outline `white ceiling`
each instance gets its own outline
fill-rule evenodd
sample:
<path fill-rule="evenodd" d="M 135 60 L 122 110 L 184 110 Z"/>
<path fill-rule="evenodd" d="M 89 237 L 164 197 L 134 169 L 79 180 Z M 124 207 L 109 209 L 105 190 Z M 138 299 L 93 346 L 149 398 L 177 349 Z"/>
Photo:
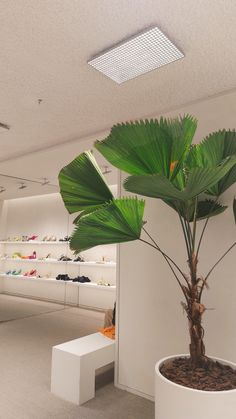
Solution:
<path fill-rule="evenodd" d="M 23 156 L 2 162 L 0 162 L 0 186 L 4 186 L 8 191 L 0 194 L 0 200 L 3 199 L 15 198 L 21 196 L 26 196 L 35 195 L 52 192 L 52 187 L 41 186 L 35 185 L 29 182 L 29 188 L 18 191 L 17 187 L 18 181 L 13 180 L 9 186 L 3 177 L 1 179 L 1 174 L 21 177 L 38 181 L 42 181 L 43 176 L 47 178 L 55 185 L 59 184 L 57 179 L 60 169 L 82 152 L 91 148 L 95 139 L 101 139 L 105 137 L 109 131 L 104 132 L 90 137 L 85 140 L 76 140 L 48 148 L 40 151 L 27 154 Z M 236 126 L 235 118 L 236 112 L 236 90 L 231 91 L 231 92 L 215 96 L 208 99 L 184 106 L 162 115 L 169 117 L 174 117 L 180 114 L 190 114 L 195 116 L 198 121 L 198 128 L 195 136 L 194 141 L 198 142 L 211 132 L 220 129 L 234 129 Z M 109 165 L 112 172 L 105 176 L 110 185 L 117 183 L 117 170 Z M 100 166 L 107 164 L 104 158 L 95 150 L 95 156 Z"/>
<path fill-rule="evenodd" d="M 70 140 L 82 138 L 109 128 L 116 122 L 156 114 L 178 107 L 182 104 L 236 87 L 236 56 L 235 52 L 236 36 L 236 0 L 230 0 L 85 0 L 0 0 L 0 121 L 11 125 L 10 131 L 0 134 L 0 161 Z M 149 26 L 157 24 L 185 54 L 184 59 L 137 78 L 121 85 L 116 84 L 86 64 L 87 60 L 100 51 Z M 37 99 L 42 99 L 40 106 Z"/>

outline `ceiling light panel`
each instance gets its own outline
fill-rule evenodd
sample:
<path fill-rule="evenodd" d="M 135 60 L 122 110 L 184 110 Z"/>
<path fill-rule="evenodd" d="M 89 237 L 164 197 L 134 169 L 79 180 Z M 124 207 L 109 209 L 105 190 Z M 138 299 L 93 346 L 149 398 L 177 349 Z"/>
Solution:
<path fill-rule="evenodd" d="M 110 78 L 117 83 L 120 84 L 126 81 L 170 63 L 180 59 L 184 57 L 184 55 L 166 36 L 158 27 L 154 27 L 135 36 L 104 52 L 87 62 L 90 65 Z"/>

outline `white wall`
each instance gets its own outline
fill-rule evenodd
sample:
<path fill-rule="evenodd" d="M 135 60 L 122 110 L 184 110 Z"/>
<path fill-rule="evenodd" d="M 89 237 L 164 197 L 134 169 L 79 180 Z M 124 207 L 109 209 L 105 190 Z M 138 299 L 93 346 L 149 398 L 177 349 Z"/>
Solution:
<path fill-rule="evenodd" d="M 152 398 L 154 391 L 154 366 L 157 360 L 164 356 L 172 354 L 184 353 L 188 352 L 188 336 L 187 323 L 180 304 L 182 297 L 169 269 L 161 257 L 150 248 L 145 247 L 142 243 L 135 242 L 120 245 L 119 313 L 119 329 L 117 382 L 119 386 L 147 397 Z M 205 300 L 206 307 L 215 309 L 207 311 L 204 317 L 204 324 L 206 328 L 205 340 L 208 354 L 227 358 L 236 362 L 236 319 L 235 312 L 236 306 L 235 249 L 215 271 L 210 280 L 210 290 L 206 293 Z M 183 241 L 175 213 L 161 202 L 153 199 L 147 199 L 145 217 L 148 221 L 147 227 L 164 249 L 184 266 L 187 273 L 186 258 L 183 248 Z M 170 116 L 187 113 L 195 115 L 200 120 L 197 140 L 211 131 L 221 128 L 235 127 L 236 93 L 219 97 L 190 106 L 168 114 Z M 199 266 L 199 273 L 206 274 L 209 268 L 235 239 L 235 227 L 231 207 L 226 213 L 210 220 L 207 238 L 203 243 Z M 231 202 L 236 189 L 232 188 L 225 198 L 227 202 Z"/>

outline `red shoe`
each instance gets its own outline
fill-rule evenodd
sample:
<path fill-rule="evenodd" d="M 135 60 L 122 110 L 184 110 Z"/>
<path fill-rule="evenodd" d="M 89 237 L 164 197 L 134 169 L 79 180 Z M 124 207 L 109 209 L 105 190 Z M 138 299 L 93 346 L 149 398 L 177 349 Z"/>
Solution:
<path fill-rule="evenodd" d="M 34 235 L 30 237 L 26 240 L 28 241 L 31 241 L 36 239 L 38 236 L 36 235 Z"/>
<path fill-rule="evenodd" d="M 36 255 L 36 251 L 34 251 L 33 254 L 28 257 L 30 259 L 36 259 L 37 258 Z"/>
<path fill-rule="evenodd" d="M 37 271 L 35 269 L 30 271 L 28 276 L 32 277 L 37 275 Z"/>

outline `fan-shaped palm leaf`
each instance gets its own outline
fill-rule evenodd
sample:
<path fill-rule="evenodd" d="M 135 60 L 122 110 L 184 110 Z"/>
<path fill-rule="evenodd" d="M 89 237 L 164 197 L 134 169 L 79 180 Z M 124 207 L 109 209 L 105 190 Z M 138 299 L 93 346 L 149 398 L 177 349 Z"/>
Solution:
<path fill-rule="evenodd" d="M 174 187 L 170 180 L 160 174 L 141 176 L 131 176 L 126 179 L 124 183 L 125 190 L 138 194 L 155 198 L 160 198 L 164 200 L 188 201 L 204 192 L 210 188 L 226 175 L 229 171 L 236 163 L 236 157 L 231 157 L 217 167 L 205 168 L 198 168 L 196 167 L 190 171 L 187 178 L 186 187 L 181 191 Z"/>
<path fill-rule="evenodd" d="M 196 129 L 197 123 L 195 119 L 188 115 L 181 118 L 170 120 L 162 118 L 159 120 L 142 121 L 131 123 L 119 124 L 113 127 L 109 136 L 103 140 L 95 143 L 97 150 L 112 164 L 116 167 L 130 174 L 135 175 L 154 174 L 158 173 L 169 178 L 175 178 L 180 169 L 188 151 Z"/>
<path fill-rule="evenodd" d="M 98 245 L 107 244 L 126 242 L 135 240 L 140 237 L 143 223 L 143 217 L 145 201 L 134 198 L 123 198 L 114 200 L 95 211 L 87 215 L 81 217 L 70 241 L 70 247 L 77 252 L 85 250 Z"/>
<path fill-rule="evenodd" d="M 60 171 L 59 176 L 60 192 L 66 207 L 69 213 L 74 213 L 80 211 L 88 212 L 92 211 L 102 204 L 104 204 L 114 198 L 97 163 L 91 152 L 87 151 L 80 155 Z"/>
<path fill-rule="evenodd" d="M 189 154 L 188 158 L 187 163 L 190 168 L 197 167 L 214 167 L 220 164 L 224 160 L 228 157 L 232 156 L 236 156 L 236 131 L 228 131 L 222 130 L 211 134 L 207 137 L 199 144 L 193 146 Z M 233 184 L 236 180 L 236 163 L 227 174 L 218 182 L 209 189 L 209 194 L 217 196 L 221 194 Z"/>
<path fill-rule="evenodd" d="M 204 199 L 206 200 L 201 200 L 197 202 L 196 219 L 197 221 L 203 219 L 215 216 L 220 214 L 224 212 L 228 207 L 209 199 Z M 190 222 L 194 222 L 195 199 L 187 202 L 180 205 L 177 205 L 176 201 L 166 201 L 164 202 L 176 211 L 185 219 Z"/>

